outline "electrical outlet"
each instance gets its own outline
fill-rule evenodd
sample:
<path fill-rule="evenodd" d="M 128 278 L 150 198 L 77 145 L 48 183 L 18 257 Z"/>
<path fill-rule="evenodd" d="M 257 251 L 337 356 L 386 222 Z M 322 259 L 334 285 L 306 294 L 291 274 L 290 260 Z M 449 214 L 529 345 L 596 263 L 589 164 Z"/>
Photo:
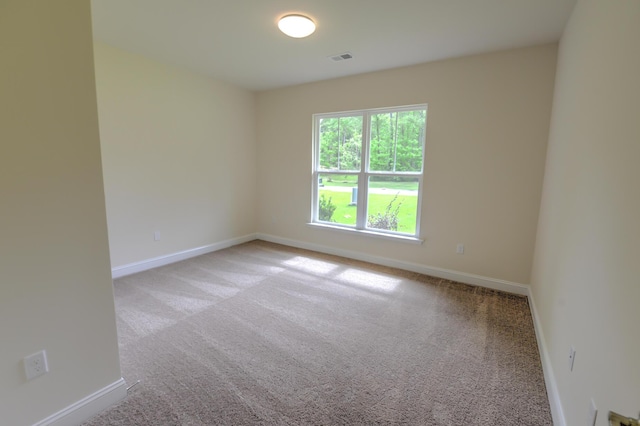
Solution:
<path fill-rule="evenodd" d="M 161 238 L 161 236 L 160 231 L 155 231 L 154 234 L 154 239 L 155 241 L 159 241 Z"/>
<path fill-rule="evenodd" d="M 575 357 L 576 352 L 574 347 L 572 346 L 571 345 L 569 352 L 569 365 L 570 371 L 573 371 L 573 369 Z"/>
<path fill-rule="evenodd" d="M 49 371 L 48 366 L 46 354 L 45 350 L 35 353 L 24 358 L 24 362 L 25 372 L 27 379 L 30 380 L 46 373 Z"/>
<path fill-rule="evenodd" d="M 458 245 L 457 243 L 456 252 L 458 254 L 464 254 L 464 244 L 460 243 Z"/>
<path fill-rule="evenodd" d="M 588 425 L 591 426 L 595 426 L 596 422 L 597 414 L 597 408 L 593 399 L 593 397 L 590 402 L 589 409 Z"/>

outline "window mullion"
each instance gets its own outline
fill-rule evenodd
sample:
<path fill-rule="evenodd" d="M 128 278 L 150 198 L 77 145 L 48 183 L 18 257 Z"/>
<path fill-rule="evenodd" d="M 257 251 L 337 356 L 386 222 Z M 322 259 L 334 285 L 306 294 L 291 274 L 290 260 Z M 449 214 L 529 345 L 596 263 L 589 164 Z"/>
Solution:
<path fill-rule="evenodd" d="M 313 140 L 314 142 L 312 154 L 312 181 L 311 214 L 311 221 L 314 222 L 318 220 L 319 180 L 320 142 L 319 127 L 320 117 L 316 116 L 313 121 Z"/>
<path fill-rule="evenodd" d="M 358 206 L 356 222 L 356 229 L 365 229 L 366 225 L 367 211 L 368 176 L 369 160 L 370 132 L 370 114 L 366 112 L 363 116 L 362 141 L 362 148 L 361 167 L 358 179 Z"/>

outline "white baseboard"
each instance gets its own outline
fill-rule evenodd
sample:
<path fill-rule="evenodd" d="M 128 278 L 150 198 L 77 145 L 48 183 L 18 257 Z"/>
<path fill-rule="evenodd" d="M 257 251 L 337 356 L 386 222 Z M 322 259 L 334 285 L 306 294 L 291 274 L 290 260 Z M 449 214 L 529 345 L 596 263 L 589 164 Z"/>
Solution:
<path fill-rule="evenodd" d="M 533 295 L 529 290 L 528 298 L 538 345 L 547 391 L 554 426 L 566 426 L 566 423 L 557 385 L 546 344 L 542 327 L 536 307 Z"/>
<path fill-rule="evenodd" d="M 502 291 L 520 295 L 529 295 L 529 287 L 528 285 L 461 272 L 391 259 L 382 257 L 374 256 L 359 252 L 341 249 L 279 237 L 268 234 L 263 234 L 259 233 L 256 238 L 266 241 L 299 248 L 311 250 L 324 253 L 368 262 L 410 271 L 463 283 Z"/>
<path fill-rule="evenodd" d="M 256 234 L 250 234 L 244 236 L 215 243 L 162 256 L 149 259 L 112 268 L 112 278 L 114 279 L 166 265 L 208 253 L 216 251 L 236 245 L 251 241 L 257 239 Z"/>
<path fill-rule="evenodd" d="M 82 399 L 60 411 L 40 421 L 32 426 L 76 426 L 84 422 L 105 409 L 125 398 L 127 394 L 127 388 L 125 380 L 122 378 L 117 381 L 94 393 Z"/>

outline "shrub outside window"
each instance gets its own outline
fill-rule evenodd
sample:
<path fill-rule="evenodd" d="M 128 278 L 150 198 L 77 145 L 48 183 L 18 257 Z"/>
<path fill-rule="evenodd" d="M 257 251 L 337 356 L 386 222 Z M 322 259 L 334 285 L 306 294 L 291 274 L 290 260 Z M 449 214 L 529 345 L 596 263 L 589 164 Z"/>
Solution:
<path fill-rule="evenodd" d="M 422 193 L 427 104 L 401 107 L 314 115 L 314 138 L 312 222 L 328 225 L 398 235 L 419 237 L 420 207 Z"/>

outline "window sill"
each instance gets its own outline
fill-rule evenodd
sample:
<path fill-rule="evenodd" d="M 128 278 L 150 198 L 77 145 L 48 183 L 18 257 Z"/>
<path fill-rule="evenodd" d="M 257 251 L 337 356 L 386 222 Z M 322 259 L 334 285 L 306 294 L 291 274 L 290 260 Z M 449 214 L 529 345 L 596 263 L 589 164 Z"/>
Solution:
<path fill-rule="evenodd" d="M 363 230 L 332 225 L 311 222 L 306 224 L 311 227 L 336 231 L 340 232 L 351 233 L 354 235 L 359 235 L 393 241 L 398 242 L 402 242 L 421 245 L 424 241 L 424 240 L 413 236 L 397 235 L 367 230 Z"/>

